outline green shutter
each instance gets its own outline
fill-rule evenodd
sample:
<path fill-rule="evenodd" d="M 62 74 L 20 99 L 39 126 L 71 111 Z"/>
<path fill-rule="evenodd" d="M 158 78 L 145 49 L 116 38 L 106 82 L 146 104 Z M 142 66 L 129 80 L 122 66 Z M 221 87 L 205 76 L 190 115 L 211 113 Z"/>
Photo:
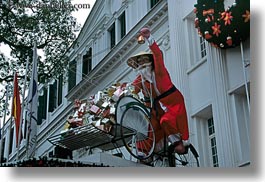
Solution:
<path fill-rule="evenodd" d="M 87 51 L 86 55 L 83 56 L 83 63 L 82 78 L 84 78 L 87 74 L 88 76 L 88 74 L 92 69 L 92 48 L 89 48 L 88 53 Z"/>
<path fill-rule="evenodd" d="M 57 90 L 57 80 L 53 83 L 55 84 L 50 85 L 50 89 L 49 102 L 49 112 L 53 112 L 56 107 Z"/>
<path fill-rule="evenodd" d="M 13 127 L 10 132 L 9 139 L 9 155 L 12 153 L 13 145 L 14 129 Z"/>
<path fill-rule="evenodd" d="M 150 0 L 151 8 L 152 8 L 161 0 Z"/>
<path fill-rule="evenodd" d="M 115 45 L 115 23 L 113 23 L 109 30 L 110 36 L 110 46 L 112 49 Z"/>
<path fill-rule="evenodd" d="M 58 106 L 62 103 L 62 99 L 63 89 L 63 75 L 60 75 L 59 78 L 58 83 L 59 81 L 58 86 L 58 96 L 57 100 Z"/>
<path fill-rule="evenodd" d="M 6 138 L 3 138 L 3 142 L 1 156 L 2 154 L 1 159 L 2 160 L 0 161 L 5 162 L 4 156 L 5 144 Z M 0 131 L 1 131 L 1 130 L 0 129 Z"/>
<path fill-rule="evenodd" d="M 70 91 L 76 84 L 76 61 L 72 61 L 72 63 L 71 61 L 69 65 L 68 76 L 68 91 Z"/>
<path fill-rule="evenodd" d="M 38 117 L 37 124 L 40 125 L 41 125 L 43 118 L 44 120 L 46 119 L 47 111 L 47 90 L 45 87 L 44 92 L 45 93 L 41 96 L 39 96 L 39 100 L 38 113 Z"/>
<path fill-rule="evenodd" d="M 83 64 L 82 73 L 82 77 L 86 76 L 88 73 L 89 72 L 88 67 L 88 54 L 87 54 L 83 56 Z"/>
<path fill-rule="evenodd" d="M 122 38 L 125 36 L 126 32 L 126 24 L 125 20 L 126 22 L 125 15 L 125 10 L 120 17 L 119 20 L 120 18 L 120 27 L 121 33 L 120 31 L 121 35 L 121 39 Z"/>
<path fill-rule="evenodd" d="M 38 125 L 42 123 L 42 114 L 43 110 L 42 112 L 44 105 L 44 96 L 39 96 L 38 110 L 37 123 Z"/>
<path fill-rule="evenodd" d="M 90 72 L 92 69 L 92 48 L 89 48 L 89 52 L 88 55 L 89 53 L 88 60 L 88 71 Z"/>

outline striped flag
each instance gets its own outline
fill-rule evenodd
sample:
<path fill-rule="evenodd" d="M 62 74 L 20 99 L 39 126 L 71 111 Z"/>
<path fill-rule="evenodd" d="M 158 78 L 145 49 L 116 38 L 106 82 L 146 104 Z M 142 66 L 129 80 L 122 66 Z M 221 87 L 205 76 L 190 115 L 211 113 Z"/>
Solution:
<path fill-rule="evenodd" d="M 31 78 L 29 87 L 27 108 L 28 112 L 27 114 L 28 130 L 28 134 L 27 149 L 28 157 L 34 157 L 37 143 L 37 122 L 38 102 L 38 84 L 37 65 L 37 50 L 36 45 L 34 42 L 33 55 L 33 62 Z"/>
<path fill-rule="evenodd" d="M 21 106 L 20 95 L 19 90 L 17 77 L 17 73 L 15 73 L 14 80 L 13 98 L 13 102 L 12 115 L 13 116 L 15 121 L 16 137 L 16 145 L 18 145 L 19 133 L 20 124 L 21 110 Z"/>

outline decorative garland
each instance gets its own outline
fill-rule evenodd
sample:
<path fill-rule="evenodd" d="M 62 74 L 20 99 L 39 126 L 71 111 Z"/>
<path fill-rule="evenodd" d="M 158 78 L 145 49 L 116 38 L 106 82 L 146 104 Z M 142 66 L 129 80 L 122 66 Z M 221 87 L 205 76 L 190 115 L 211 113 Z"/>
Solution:
<path fill-rule="evenodd" d="M 195 26 L 198 30 L 199 35 L 203 37 L 214 46 L 222 49 L 235 47 L 239 45 L 241 41 L 245 40 L 249 37 L 250 33 L 250 0 L 236 0 L 232 5 L 232 6 L 227 8 L 227 10 L 224 9 L 224 0 L 197 0 L 197 4 L 194 5 L 195 9 L 193 10 L 196 15 L 195 22 Z"/>
<path fill-rule="evenodd" d="M 76 162 L 71 160 L 67 160 L 56 158 L 38 157 L 40 158 L 34 158 L 26 160 L 21 161 L 17 161 L 14 163 L 0 163 L 0 167 L 111 167 L 107 165 L 104 165 L 103 163 L 99 164 L 94 163 L 92 164 L 88 164 L 82 163 L 79 161 Z"/>

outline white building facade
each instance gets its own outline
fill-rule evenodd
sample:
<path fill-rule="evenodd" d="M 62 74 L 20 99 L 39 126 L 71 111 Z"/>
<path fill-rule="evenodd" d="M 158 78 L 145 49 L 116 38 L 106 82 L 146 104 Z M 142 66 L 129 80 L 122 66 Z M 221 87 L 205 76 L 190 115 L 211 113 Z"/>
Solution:
<path fill-rule="evenodd" d="M 68 80 L 59 79 L 52 83 L 40 98 L 41 106 L 42 125 L 38 128 L 38 142 L 35 156 L 48 156 L 54 154 L 54 146 L 47 141 L 48 137 L 58 134 L 62 131 L 67 118 L 73 107 L 74 99 L 84 99 L 107 87 L 116 82 L 132 82 L 136 75 L 131 68 L 127 66 L 126 61 L 130 56 L 139 52 L 148 50 L 147 44 L 137 44 L 136 35 L 142 27 L 149 27 L 164 55 L 165 63 L 173 82 L 184 96 L 189 120 L 190 140 L 199 153 L 200 167 L 236 167 L 250 165 L 250 115 L 248 101 L 250 67 L 242 64 L 242 51 L 239 47 L 223 50 L 215 48 L 199 36 L 194 26 L 195 15 L 193 11 L 196 0 L 140 0 L 97 0 L 78 37 L 67 53 L 70 61 L 69 72 L 67 76 Z M 9 138 L 8 123 L 5 132 L 5 146 L 4 157 L 14 162 L 16 154 L 14 141 L 12 145 L 13 149 L 9 155 L 7 149 L 10 145 Z M 81 149 L 72 153 L 75 160 L 89 159 L 91 153 L 96 154 L 100 150 L 87 151 Z M 244 61 L 250 61 L 250 41 L 246 40 L 243 44 Z M 25 150 L 22 145 L 21 158 L 25 158 Z M 232 1 L 225 0 L 226 5 Z"/>

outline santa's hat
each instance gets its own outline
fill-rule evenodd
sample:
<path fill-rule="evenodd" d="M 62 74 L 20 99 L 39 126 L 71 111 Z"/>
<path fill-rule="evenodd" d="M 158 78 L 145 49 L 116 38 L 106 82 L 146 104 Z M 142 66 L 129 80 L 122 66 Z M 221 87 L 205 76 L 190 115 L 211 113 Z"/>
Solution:
<path fill-rule="evenodd" d="M 139 66 L 137 62 L 137 59 L 141 56 L 145 56 L 143 55 L 149 56 L 151 62 L 153 62 L 153 54 L 149 52 L 142 51 L 130 57 L 127 61 L 128 66 L 129 66 L 135 69 L 136 68 Z"/>

